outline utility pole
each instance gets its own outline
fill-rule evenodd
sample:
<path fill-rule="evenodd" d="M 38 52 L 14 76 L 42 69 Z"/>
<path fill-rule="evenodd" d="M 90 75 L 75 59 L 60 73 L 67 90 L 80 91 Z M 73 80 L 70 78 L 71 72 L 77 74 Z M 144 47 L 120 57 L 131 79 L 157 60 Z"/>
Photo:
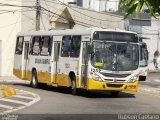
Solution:
<path fill-rule="evenodd" d="M 40 4 L 40 0 L 36 0 L 36 31 L 40 30 L 40 14 L 41 16 L 40 9 L 41 9 Z"/>

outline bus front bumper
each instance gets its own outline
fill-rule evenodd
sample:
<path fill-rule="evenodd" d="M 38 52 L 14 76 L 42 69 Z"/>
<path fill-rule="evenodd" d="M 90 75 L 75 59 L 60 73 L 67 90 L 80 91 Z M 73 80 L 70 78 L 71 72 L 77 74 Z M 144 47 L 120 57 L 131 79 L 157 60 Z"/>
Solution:
<path fill-rule="evenodd" d="M 137 80 L 134 82 L 107 82 L 97 81 L 93 79 L 88 79 L 88 85 L 87 89 L 90 90 L 100 90 L 115 91 L 128 91 L 137 92 L 138 88 L 138 80 Z"/>

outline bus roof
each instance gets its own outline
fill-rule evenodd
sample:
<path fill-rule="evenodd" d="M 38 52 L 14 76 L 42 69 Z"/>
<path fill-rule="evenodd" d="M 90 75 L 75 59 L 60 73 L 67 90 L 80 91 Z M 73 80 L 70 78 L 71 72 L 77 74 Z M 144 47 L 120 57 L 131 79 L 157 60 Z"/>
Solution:
<path fill-rule="evenodd" d="M 58 30 L 54 30 L 44 31 L 42 30 L 38 31 L 20 32 L 16 35 L 19 36 L 32 36 L 34 35 L 39 36 L 44 35 L 48 36 L 46 35 L 89 35 L 95 31 L 106 31 L 117 32 L 130 33 L 137 34 L 134 32 L 122 30 L 105 29 L 95 28 L 82 28 L 80 29 L 72 29 Z"/>

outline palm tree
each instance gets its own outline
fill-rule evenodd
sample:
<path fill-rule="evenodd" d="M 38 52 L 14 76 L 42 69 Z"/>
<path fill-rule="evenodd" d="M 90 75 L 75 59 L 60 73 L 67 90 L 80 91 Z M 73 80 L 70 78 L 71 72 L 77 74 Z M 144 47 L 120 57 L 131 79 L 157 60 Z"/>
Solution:
<path fill-rule="evenodd" d="M 145 4 L 147 7 L 152 16 L 156 17 L 156 14 L 160 15 L 160 0 L 120 0 L 119 4 L 119 8 L 120 10 L 124 10 L 126 13 L 125 17 L 123 18 L 126 18 L 131 15 L 135 12 L 136 12 L 137 16 L 140 12 L 140 9 L 141 11 L 143 5 Z"/>

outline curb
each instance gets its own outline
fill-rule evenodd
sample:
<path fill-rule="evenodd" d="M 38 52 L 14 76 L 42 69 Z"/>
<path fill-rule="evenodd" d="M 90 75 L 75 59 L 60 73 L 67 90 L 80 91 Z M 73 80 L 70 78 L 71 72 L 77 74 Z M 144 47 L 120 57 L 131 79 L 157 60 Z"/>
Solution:
<path fill-rule="evenodd" d="M 16 94 L 16 90 L 15 89 L 10 87 L 11 86 L 4 85 L 0 85 L 0 98 L 5 97 L 6 97 Z"/>

